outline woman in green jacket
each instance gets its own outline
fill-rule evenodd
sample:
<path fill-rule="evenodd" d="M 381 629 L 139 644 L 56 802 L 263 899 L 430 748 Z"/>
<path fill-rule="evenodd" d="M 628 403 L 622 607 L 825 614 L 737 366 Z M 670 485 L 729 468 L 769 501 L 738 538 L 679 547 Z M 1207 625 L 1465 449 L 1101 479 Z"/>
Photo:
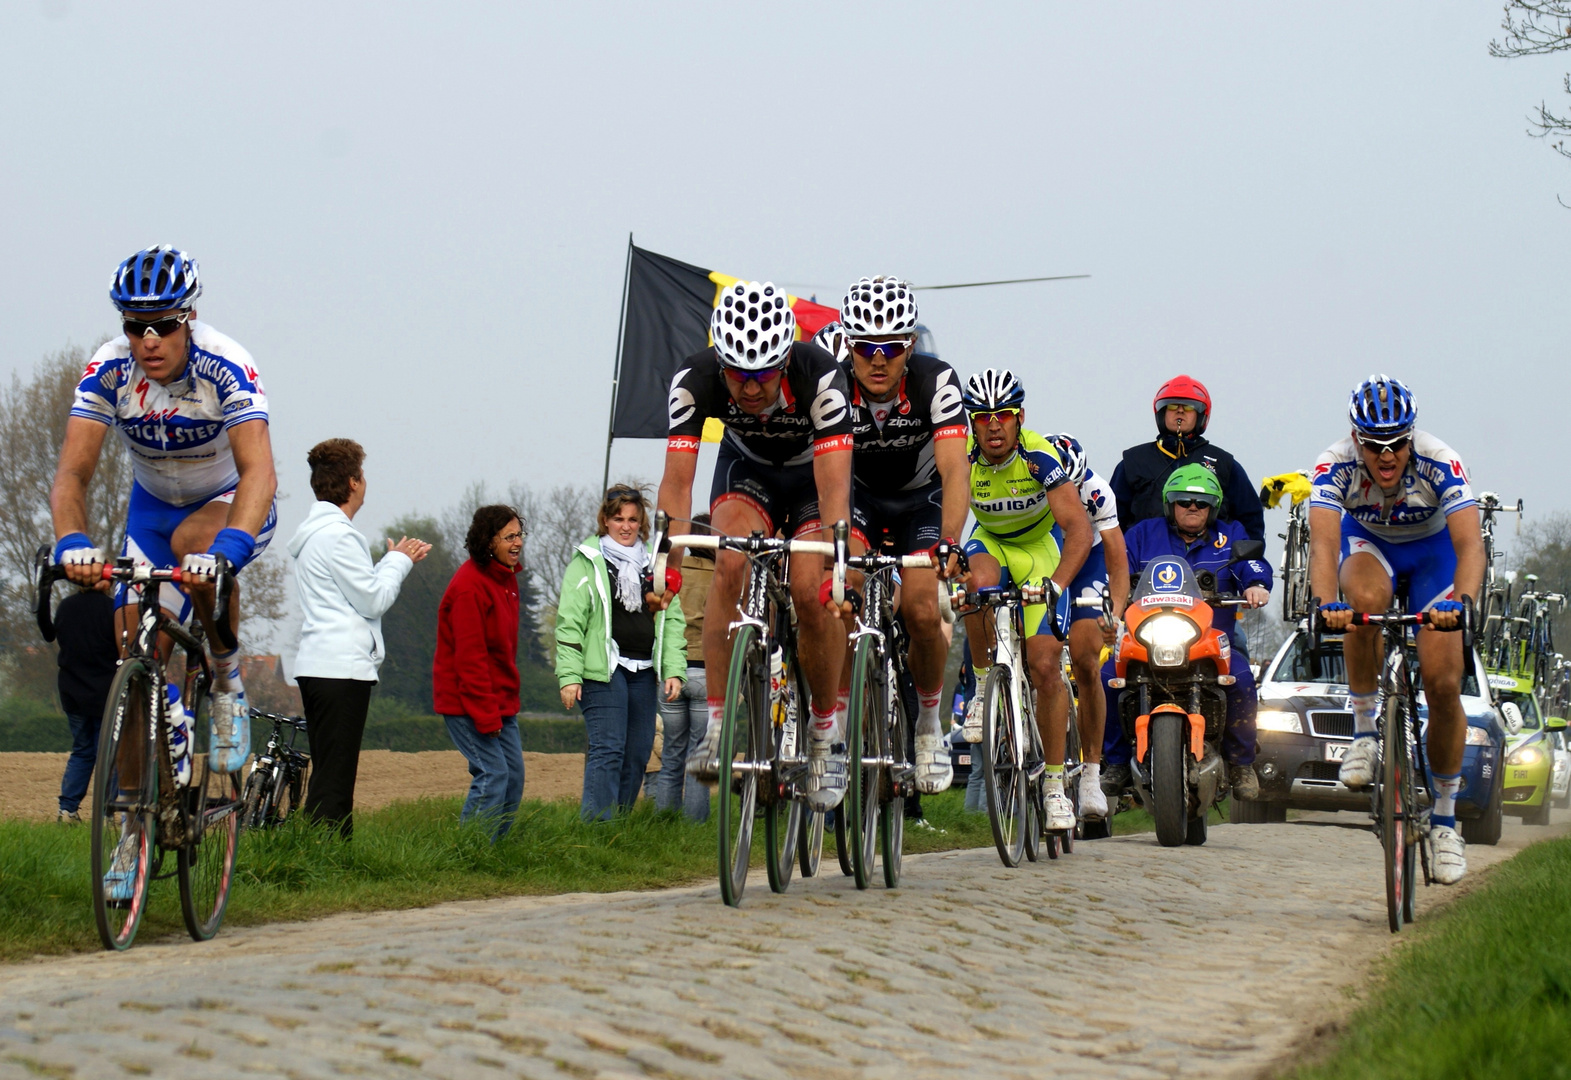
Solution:
<path fill-rule="evenodd" d="M 588 735 L 581 812 L 585 821 L 608 820 L 618 808 L 630 810 L 642 786 L 655 735 L 657 695 L 663 687 L 666 700 L 674 700 L 681 692 L 686 666 L 683 614 L 679 603 L 651 613 L 642 580 L 651 563 L 645 545 L 649 532 L 647 504 L 638 489 L 618 484 L 608 489 L 598 516 L 597 534 L 580 545 L 566 569 L 559 598 L 556 623 L 557 673 L 564 709 L 582 708 Z"/>

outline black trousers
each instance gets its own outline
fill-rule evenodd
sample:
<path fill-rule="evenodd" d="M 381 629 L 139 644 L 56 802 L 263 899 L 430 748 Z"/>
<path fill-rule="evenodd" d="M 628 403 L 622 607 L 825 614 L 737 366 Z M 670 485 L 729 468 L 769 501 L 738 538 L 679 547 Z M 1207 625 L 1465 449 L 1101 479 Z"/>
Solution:
<path fill-rule="evenodd" d="M 352 811 L 359 756 L 374 681 L 309 677 L 300 677 L 298 681 L 302 696 L 312 763 L 303 813 L 312 820 L 335 823 L 346 840 L 352 835 Z"/>

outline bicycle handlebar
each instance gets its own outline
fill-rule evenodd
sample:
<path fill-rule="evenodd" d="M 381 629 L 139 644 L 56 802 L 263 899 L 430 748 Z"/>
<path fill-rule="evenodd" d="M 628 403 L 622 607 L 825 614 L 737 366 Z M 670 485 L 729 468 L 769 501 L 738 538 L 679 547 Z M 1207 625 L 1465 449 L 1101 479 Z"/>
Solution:
<path fill-rule="evenodd" d="M 65 567 L 53 562 L 51 546 L 43 544 L 34 555 L 34 615 L 41 635 L 46 642 L 55 641 L 55 629 L 51 610 L 53 583 L 67 578 Z M 122 558 L 103 565 L 100 580 L 138 585 L 170 583 L 178 585 L 185 583 L 181 568 L 157 568 Z M 216 555 L 217 572 L 213 580 L 216 586 L 212 623 L 219 641 L 226 651 L 238 649 L 238 639 L 228 624 L 229 604 L 235 576 L 224 555 Z"/>

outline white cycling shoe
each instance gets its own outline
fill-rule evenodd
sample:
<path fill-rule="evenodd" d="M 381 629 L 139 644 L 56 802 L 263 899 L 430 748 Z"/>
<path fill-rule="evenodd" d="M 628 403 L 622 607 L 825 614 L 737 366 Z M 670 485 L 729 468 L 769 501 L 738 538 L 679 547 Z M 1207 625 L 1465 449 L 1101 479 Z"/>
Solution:
<path fill-rule="evenodd" d="M 708 727 L 697 746 L 690 750 L 685 768 L 688 775 L 701 782 L 711 784 L 717 782 L 719 771 L 719 746 L 721 731 L 721 724 L 715 724 Z"/>
<path fill-rule="evenodd" d="M 1108 803 L 1100 782 L 1100 777 L 1093 778 L 1089 769 L 1084 769 L 1079 778 L 1079 807 L 1081 820 L 1104 820 L 1108 815 Z"/>
<path fill-rule="evenodd" d="M 209 766 L 213 771 L 223 774 L 236 773 L 242 768 L 250 753 L 250 739 L 249 708 L 244 691 L 236 692 L 214 692 L 211 697 Z"/>
<path fill-rule="evenodd" d="M 1075 828 L 1076 823 L 1075 811 L 1072 801 L 1061 791 L 1047 791 L 1045 795 L 1045 817 L 1044 828 L 1049 831 L 1064 831 Z"/>
<path fill-rule="evenodd" d="M 848 777 L 846 748 L 844 743 L 832 744 L 810 738 L 808 752 L 808 776 L 806 792 L 809 805 L 816 811 L 827 811 L 839 806 L 845 795 Z"/>
<path fill-rule="evenodd" d="M 1368 787 L 1373 783 L 1379 764 L 1379 752 L 1378 739 L 1372 735 L 1356 739 L 1346 753 L 1340 766 L 1338 780 L 1350 789 L 1360 789 Z"/>
<path fill-rule="evenodd" d="M 1466 843 L 1454 828 L 1443 826 L 1433 826 L 1430 836 L 1433 849 L 1432 876 L 1438 884 L 1449 885 L 1459 882 L 1466 872 Z"/>
<path fill-rule="evenodd" d="M 983 742 L 983 700 L 980 692 L 971 701 L 968 706 L 962 732 L 964 740 L 973 744 Z"/>
<path fill-rule="evenodd" d="M 106 900 L 116 903 L 125 903 L 131 901 L 140 861 L 141 835 L 140 829 L 128 828 L 122 834 L 111 860 L 110 868 L 105 872 L 103 881 Z"/>
<path fill-rule="evenodd" d="M 916 759 L 916 786 L 919 793 L 930 794 L 941 792 L 949 788 L 953 779 L 953 770 L 947 746 L 942 736 L 935 734 L 920 735 L 915 736 Z"/>

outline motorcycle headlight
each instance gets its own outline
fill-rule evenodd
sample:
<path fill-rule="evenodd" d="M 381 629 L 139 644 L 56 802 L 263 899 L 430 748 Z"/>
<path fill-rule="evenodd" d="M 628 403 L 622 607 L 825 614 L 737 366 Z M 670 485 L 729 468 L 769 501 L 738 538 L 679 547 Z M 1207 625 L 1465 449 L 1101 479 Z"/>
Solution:
<path fill-rule="evenodd" d="M 1525 767 L 1535 765 L 1543 761 L 1543 756 L 1538 746 L 1525 746 L 1519 748 L 1508 756 L 1507 763 L 1514 766 Z"/>
<path fill-rule="evenodd" d="M 1480 746 L 1491 745 L 1492 739 L 1488 729 L 1469 725 L 1466 730 L 1465 745 Z"/>
<path fill-rule="evenodd" d="M 1199 637 L 1199 630 L 1195 623 L 1181 615 L 1169 613 L 1154 616 L 1141 623 L 1135 635 L 1148 651 L 1151 665 L 1158 668 L 1171 668 L 1182 667 L 1187 660 L 1189 646 Z"/>
<path fill-rule="evenodd" d="M 1299 734 L 1304 732 L 1298 712 L 1273 709 L 1260 709 L 1257 714 L 1256 729 Z"/>

